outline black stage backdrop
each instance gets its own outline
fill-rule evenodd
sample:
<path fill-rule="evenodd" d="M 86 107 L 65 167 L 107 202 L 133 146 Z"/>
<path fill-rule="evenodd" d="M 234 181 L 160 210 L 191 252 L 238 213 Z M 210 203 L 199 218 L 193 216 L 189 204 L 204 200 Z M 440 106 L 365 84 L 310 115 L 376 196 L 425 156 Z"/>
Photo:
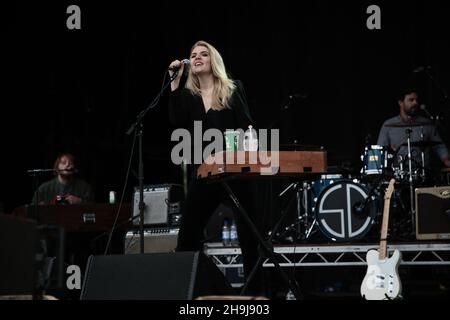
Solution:
<path fill-rule="evenodd" d="M 164 73 L 170 61 L 187 57 L 191 46 L 196 40 L 203 39 L 215 45 L 222 54 L 230 75 L 244 82 L 253 116 L 259 129 L 273 125 L 281 130 L 282 143 L 297 143 L 322 146 L 328 151 L 330 165 L 351 165 L 358 170 L 365 140 L 375 145 L 379 128 L 384 120 L 399 113 L 394 94 L 404 83 L 414 79 L 420 87 L 422 101 L 431 112 L 445 117 L 444 126 L 448 127 L 450 105 L 435 84 L 423 73 L 412 73 L 418 66 L 432 66 L 431 72 L 443 89 L 450 90 L 450 50 L 448 33 L 450 22 L 444 1 L 291 1 L 198 1 L 192 2 L 140 1 L 100 2 L 75 0 L 53 2 L 35 1 L 1 4 L 1 74 L 2 80 L 1 109 L 1 180 L 0 201 L 4 203 L 4 212 L 11 212 L 15 207 L 30 202 L 34 185 L 26 169 L 51 167 L 57 154 L 68 150 L 78 157 L 81 167 L 81 176 L 95 186 L 98 202 L 106 202 L 109 189 L 119 191 L 123 185 L 132 139 L 125 134 L 140 110 L 146 107 L 159 91 Z M 158 106 L 146 115 L 144 134 L 145 183 L 181 182 L 181 169 L 170 162 L 170 136 L 172 129 L 168 121 L 167 96 L 163 96 Z M 366 8 L 373 3 L 381 7 L 381 30 L 368 30 Z M 81 30 L 67 30 L 67 6 L 75 4 L 81 7 Z M 294 100 L 289 109 L 279 114 L 288 96 L 297 93 L 306 94 L 309 98 Z M 126 199 L 131 198 L 131 188 L 137 184 L 136 176 L 131 175 Z M 447 142 L 449 132 L 442 134 Z M 132 169 L 137 172 L 136 159 Z"/>

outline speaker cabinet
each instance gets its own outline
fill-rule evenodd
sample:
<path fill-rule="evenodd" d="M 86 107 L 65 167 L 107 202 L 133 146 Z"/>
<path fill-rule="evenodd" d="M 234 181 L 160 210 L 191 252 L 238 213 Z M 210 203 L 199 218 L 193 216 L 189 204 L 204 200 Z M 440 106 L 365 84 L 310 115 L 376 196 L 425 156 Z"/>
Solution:
<path fill-rule="evenodd" d="M 171 253 L 135 254 L 124 255 L 91 256 L 88 261 L 81 294 L 81 300 L 191 300 L 204 295 L 231 295 L 235 293 L 223 274 L 212 261 L 201 252 L 177 252 Z"/>
<path fill-rule="evenodd" d="M 144 253 L 153 253 L 172 252 L 176 249 L 177 244 L 179 229 L 177 228 L 152 228 L 144 230 Z M 125 236 L 124 247 L 124 253 L 127 254 L 140 253 L 140 233 L 137 229 L 133 231 L 128 231 Z"/>
<path fill-rule="evenodd" d="M 179 225 L 181 214 L 181 206 L 183 199 L 183 194 L 181 185 L 175 184 L 163 184 L 159 185 L 153 185 L 145 186 L 143 192 L 143 199 L 145 206 L 144 213 L 144 225 L 148 226 L 163 225 L 175 226 Z M 140 199 L 139 194 L 139 189 L 135 188 L 133 199 L 133 225 L 138 226 L 140 225 L 140 216 L 139 203 Z"/>
<path fill-rule="evenodd" d="M 420 240 L 445 239 L 450 239 L 450 186 L 444 186 L 446 187 L 416 188 L 416 237 Z"/>
<path fill-rule="evenodd" d="M 31 294 L 35 292 L 36 262 L 35 258 L 37 251 L 37 233 L 36 222 L 32 220 L 24 219 L 13 216 L 0 214 L 0 295 L 18 295 Z"/>

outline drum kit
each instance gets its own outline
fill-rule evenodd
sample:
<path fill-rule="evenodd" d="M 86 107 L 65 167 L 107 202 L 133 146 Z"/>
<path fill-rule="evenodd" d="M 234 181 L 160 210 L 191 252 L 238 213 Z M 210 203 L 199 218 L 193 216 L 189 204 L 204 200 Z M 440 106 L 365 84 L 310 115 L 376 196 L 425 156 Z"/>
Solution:
<path fill-rule="evenodd" d="M 383 208 L 384 191 L 388 185 L 391 178 L 395 178 L 396 182 L 392 205 L 393 216 L 391 230 L 393 239 L 412 240 L 414 236 L 415 200 L 415 187 L 426 186 L 427 181 L 424 155 L 425 149 L 436 145 L 439 143 L 422 141 L 416 142 L 410 142 L 410 125 L 392 124 L 397 127 L 404 126 L 406 134 L 406 141 L 404 145 L 407 149 L 407 156 L 399 156 L 395 150 L 379 145 L 366 145 L 361 156 L 362 168 L 358 174 L 350 173 L 338 173 L 322 175 L 316 180 L 293 183 L 278 195 L 282 196 L 291 188 L 297 190 L 294 194 L 297 204 L 295 221 L 276 235 L 280 240 L 287 235 L 284 239 L 307 241 L 322 239 L 326 241 L 341 242 L 350 242 L 354 240 L 379 240 L 379 228 L 374 228 L 374 225 L 381 225 L 381 219 Z M 411 157 L 411 148 L 418 148 L 421 152 L 421 162 L 418 166 Z M 440 179 L 445 183 L 444 179 L 449 179 L 449 172 Z M 418 126 L 423 124 L 413 124 Z"/>

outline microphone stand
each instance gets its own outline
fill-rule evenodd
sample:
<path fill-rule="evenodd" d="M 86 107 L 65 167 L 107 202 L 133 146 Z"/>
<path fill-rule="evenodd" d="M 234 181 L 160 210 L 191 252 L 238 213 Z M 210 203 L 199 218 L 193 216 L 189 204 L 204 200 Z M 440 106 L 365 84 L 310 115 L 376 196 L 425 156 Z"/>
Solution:
<path fill-rule="evenodd" d="M 278 116 L 269 124 L 268 129 L 272 129 L 275 124 L 281 119 L 285 110 L 289 109 L 292 101 L 293 96 L 289 95 L 285 101 L 281 106 L 281 110 L 279 112 Z"/>
<path fill-rule="evenodd" d="M 424 147 L 423 145 L 421 149 L 422 173 L 422 181 L 426 181 L 425 174 L 426 174 L 425 169 L 425 156 Z M 421 135 L 420 133 L 421 140 L 424 144 L 425 141 L 424 134 L 424 128 L 425 127 L 421 126 Z"/>
<path fill-rule="evenodd" d="M 441 120 L 439 115 L 433 116 L 427 109 L 423 104 L 421 107 L 421 109 L 432 122 L 433 124 L 434 130 L 434 134 L 435 136 L 438 128 L 440 132 L 446 135 L 446 129 L 444 125 L 443 126 L 440 120 Z"/>
<path fill-rule="evenodd" d="M 448 105 L 449 107 L 450 105 L 450 100 L 447 92 L 432 75 L 429 70 L 431 69 L 429 68 L 425 68 L 424 72 L 431 81 L 437 88 L 440 91 Z M 431 117 L 437 128 L 438 126 L 441 131 L 447 136 L 446 132 L 447 132 L 446 128 L 440 121 L 439 116 L 435 116 L 437 117 Z"/>
<path fill-rule="evenodd" d="M 38 225 L 40 221 L 39 213 L 38 215 L 39 194 L 38 190 L 39 188 L 39 177 L 40 175 L 44 175 L 51 172 L 55 172 L 55 170 L 53 169 L 30 169 L 32 170 L 27 170 L 27 174 L 33 178 L 34 193 L 34 197 L 35 201 L 33 204 L 34 210 L 34 214 L 33 218 L 37 221 Z"/>
<path fill-rule="evenodd" d="M 272 129 L 275 124 L 282 118 L 283 114 L 284 111 L 288 110 L 291 106 L 292 101 L 296 99 L 303 99 L 303 100 L 307 98 L 307 95 L 303 94 L 290 94 L 292 95 L 288 95 L 288 97 L 284 99 L 282 104 L 281 105 L 281 109 L 279 112 L 278 116 L 269 124 L 268 129 Z"/>
<path fill-rule="evenodd" d="M 412 229 L 412 234 L 416 233 L 415 232 L 415 218 L 414 197 L 414 189 L 413 184 L 412 169 L 411 148 L 410 141 L 412 129 L 407 127 L 406 131 L 407 137 L 408 157 L 409 175 L 410 195 L 410 201 Z"/>
<path fill-rule="evenodd" d="M 139 202 L 138 206 L 139 210 L 140 228 L 140 253 L 144 253 L 144 211 L 146 206 L 144 202 L 144 191 L 143 193 L 144 185 L 144 175 L 143 152 L 142 144 L 143 140 L 143 120 L 147 112 L 151 109 L 155 107 L 158 103 L 163 93 L 167 88 L 178 76 L 179 70 L 174 70 L 169 82 L 164 85 L 158 94 L 155 98 L 146 109 L 142 110 L 138 115 L 135 122 L 134 122 L 126 133 L 126 135 L 130 135 L 133 131 L 135 132 L 134 139 L 138 138 L 138 155 L 139 159 L 138 170 L 139 192 Z"/>
<path fill-rule="evenodd" d="M 438 89 L 443 95 L 445 100 L 448 101 L 449 101 L 449 99 L 448 95 L 446 91 L 439 83 L 431 74 L 429 70 L 431 68 L 425 68 L 425 73 L 429 78 L 435 85 Z"/>

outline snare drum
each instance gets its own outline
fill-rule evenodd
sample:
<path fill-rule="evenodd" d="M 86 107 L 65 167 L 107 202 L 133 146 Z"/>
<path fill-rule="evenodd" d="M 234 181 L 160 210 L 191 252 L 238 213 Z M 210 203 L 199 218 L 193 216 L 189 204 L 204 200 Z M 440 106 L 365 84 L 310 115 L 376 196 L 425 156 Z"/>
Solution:
<path fill-rule="evenodd" d="M 342 242 L 362 238 L 367 234 L 374 223 L 378 208 L 377 202 L 372 199 L 365 201 L 368 196 L 369 191 L 364 185 L 348 180 L 342 180 L 331 184 L 322 191 L 316 203 L 315 211 L 315 215 L 319 228 L 325 236 L 334 241 Z"/>
<path fill-rule="evenodd" d="M 387 150 L 383 147 L 379 145 L 373 145 L 365 147 L 364 154 L 360 157 L 363 162 L 362 175 L 375 175 L 386 174 L 388 167 L 388 159 L 390 155 Z"/>

